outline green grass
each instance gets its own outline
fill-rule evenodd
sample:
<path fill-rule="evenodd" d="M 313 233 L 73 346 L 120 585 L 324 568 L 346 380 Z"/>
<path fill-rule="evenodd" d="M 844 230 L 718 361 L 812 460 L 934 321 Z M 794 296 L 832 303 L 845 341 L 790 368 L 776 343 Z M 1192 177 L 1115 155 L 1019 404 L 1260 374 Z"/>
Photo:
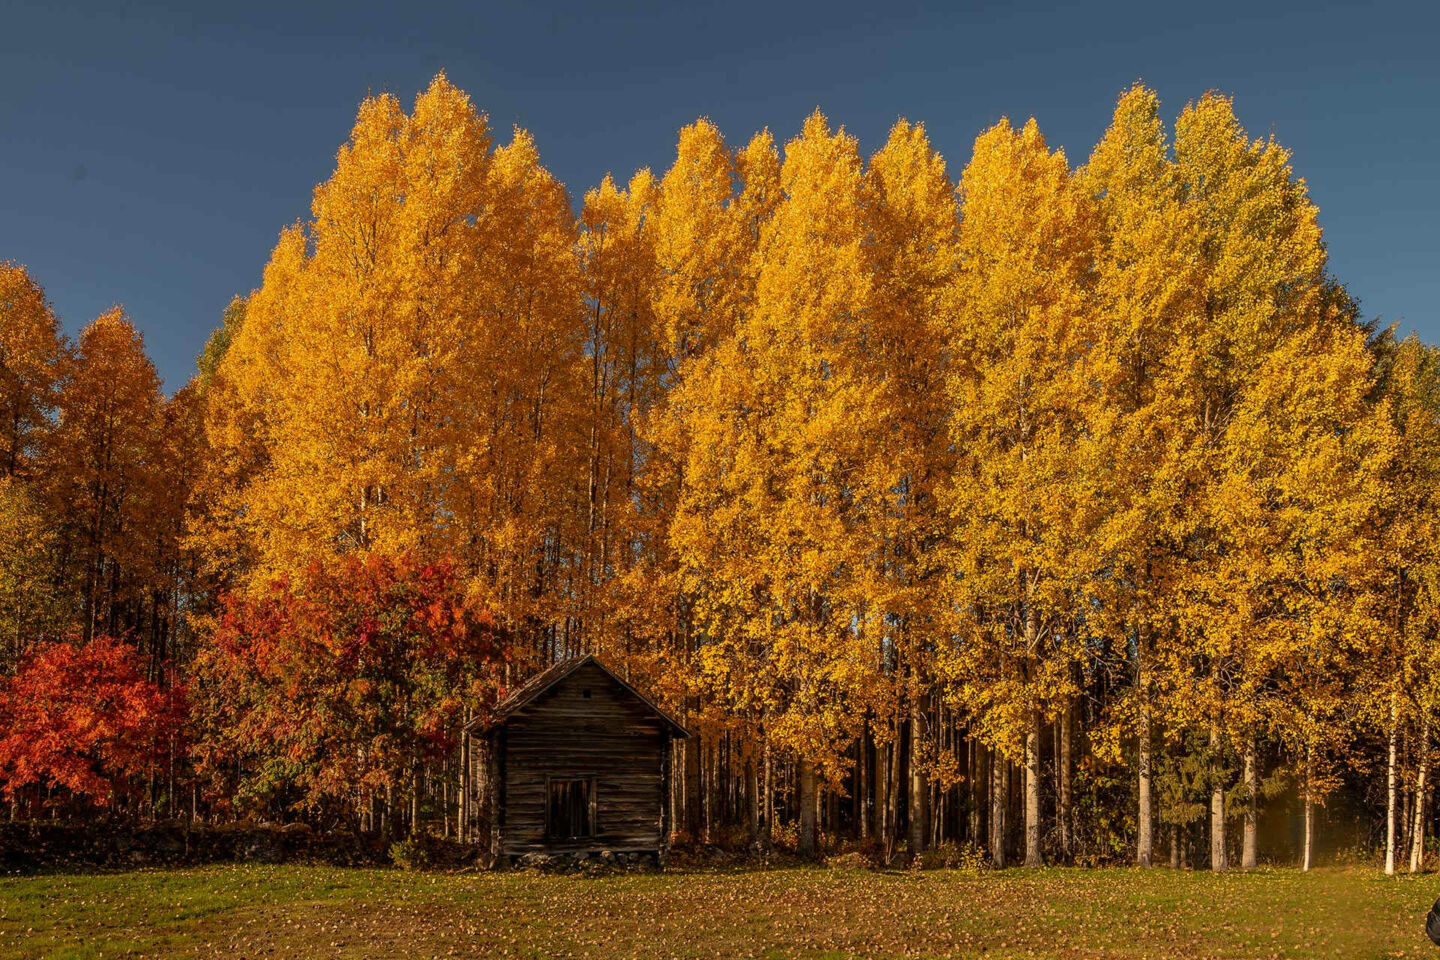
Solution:
<path fill-rule="evenodd" d="M 1271 870 L 1223 875 L 1167 871 L 1057 869 L 977 874 L 956 872 L 884 873 L 817 868 L 623 875 L 596 877 L 511 873 L 407 873 L 389 870 L 286 866 L 220 866 L 192 869 L 0 878 L 0 958 L 221 957 L 335 957 L 858 958 L 863 957 L 1114 958 L 1440 957 L 1422 933 L 1423 918 L 1440 887 L 1433 878 L 1389 878 L 1360 870 Z"/>

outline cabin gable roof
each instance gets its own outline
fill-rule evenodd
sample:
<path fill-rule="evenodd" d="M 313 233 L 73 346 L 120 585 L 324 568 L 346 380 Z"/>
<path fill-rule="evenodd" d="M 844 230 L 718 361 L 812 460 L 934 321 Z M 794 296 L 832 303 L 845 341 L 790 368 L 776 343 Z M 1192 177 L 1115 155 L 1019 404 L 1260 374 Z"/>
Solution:
<path fill-rule="evenodd" d="M 662 721 L 674 736 L 687 739 L 690 734 L 678 721 L 593 655 L 585 655 L 556 663 L 532 676 L 502 699 L 490 717 L 473 719 L 464 729 L 468 732 L 477 728 L 492 729 L 502 726 L 513 716 L 586 665 L 593 665 Z"/>

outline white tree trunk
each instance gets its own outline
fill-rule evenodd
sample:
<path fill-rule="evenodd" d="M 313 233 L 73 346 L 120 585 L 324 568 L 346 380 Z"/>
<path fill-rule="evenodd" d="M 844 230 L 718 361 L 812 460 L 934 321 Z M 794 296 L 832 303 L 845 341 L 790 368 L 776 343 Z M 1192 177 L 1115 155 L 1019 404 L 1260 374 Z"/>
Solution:
<path fill-rule="evenodd" d="M 1152 733 L 1148 704 L 1142 704 L 1138 732 L 1138 817 L 1137 864 L 1142 867 L 1151 867 L 1153 860 L 1154 834 L 1152 789 Z"/>
<path fill-rule="evenodd" d="M 1258 861 L 1257 814 L 1258 798 L 1255 742 L 1253 736 L 1246 743 L 1244 762 L 1244 780 L 1246 796 L 1246 806 L 1243 829 L 1242 869 L 1255 869 Z"/>
<path fill-rule="evenodd" d="M 1220 777 L 1218 755 L 1220 747 L 1221 735 L 1218 725 L 1211 727 L 1210 742 L 1212 753 L 1212 773 L 1213 779 L 1210 809 L 1211 819 L 1211 871 L 1222 872 L 1227 869 L 1226 832 L 1224 799 L 1225 795 L 1224 785 Z"/>
<path fill-rule="evenodd" d="M 1025 781 L 1025 816 L 1026 850 L 1025 867 L 1036 867 L 1044 865 L 1040 847 L 1040 715 L 1038 709 L 1032 708 L 1030 712 L 1030 725 L 1026 738 L 1025 750 L 1026 756 Z"/>
<path fill-rule="evenodd" d="M 1395 874 L 1397 776 L 1397 745 L 1398 713 L 1396 697 L 1392 692 L 1388 744 L 1386 838 L 1385 874 L 1391 875 Z"/>
<path fill-rule="evenodd" d="M 1057 759 L 1058 767 L 1058 814 L 1061 848 L 1066 862 L 1070 859 L 1072 852 L 1071 825 L 1072 782 L 1071 778 L 1072 762 L 1074 711 L 1073 705 L 1068 705 L 1060 719 L 1060 746 Z"/>
<path fill-rule="evenodd" d="M 1312 786 L 1313 774 L 1311 749 L 1307 744 L 1306 753 L 1303 814 L 1304 820 L 1304 834 L 1302 864 L 1302 872 L 1308 872 L 1312 864 L 1313 842 L 1313 791 Z"/>
<path fill-rule="evenodd" d="M 1418 873 L 1423 865 L 1425 792 L 1428 769 L 1428 759 L 1429 721 L 1428 716 L 1423 723 L 1417 751 L 1418 767 L 1414 804 L 1414 817 L 1409 867 L 1409 873 Z"/>

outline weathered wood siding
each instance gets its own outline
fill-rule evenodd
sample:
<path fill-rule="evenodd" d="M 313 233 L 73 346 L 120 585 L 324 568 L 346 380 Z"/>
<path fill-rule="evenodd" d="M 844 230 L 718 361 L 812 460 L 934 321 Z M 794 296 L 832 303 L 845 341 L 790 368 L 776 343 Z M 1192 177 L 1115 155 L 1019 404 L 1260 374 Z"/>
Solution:
<path fill-rule="evenodd" d="M 666 833 L 666 768 L 670 735 L 659 717 L 595 665 L 582 666 L 513 715 L 491 735 L 495 752 L 497 853 L 503 856 L 607 850 L 618 852 L 645 852 L 662 850 Z M 595 836 L 590 839 L 546 840 L 547 783 L 549 778 L 594 777 Z"/>

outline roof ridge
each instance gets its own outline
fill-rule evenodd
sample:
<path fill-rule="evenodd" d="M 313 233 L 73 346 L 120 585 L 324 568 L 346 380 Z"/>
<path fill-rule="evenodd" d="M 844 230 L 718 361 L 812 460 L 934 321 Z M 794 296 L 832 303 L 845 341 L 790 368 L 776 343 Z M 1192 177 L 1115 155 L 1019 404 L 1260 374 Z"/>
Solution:
<path fill-rule="evenodd" d="M 520 710 L 547 689 L 587 663 L 592 663 L 652 711 L 683 737 L 689 737 L 689 732 L 667 712 L 593 654 L 585 654 L 554 663 L 532 675 L 502 698 L 489 718 L 478 717 L 466 724 L 467 730 L 477 726 L 495 726 Z"/>

